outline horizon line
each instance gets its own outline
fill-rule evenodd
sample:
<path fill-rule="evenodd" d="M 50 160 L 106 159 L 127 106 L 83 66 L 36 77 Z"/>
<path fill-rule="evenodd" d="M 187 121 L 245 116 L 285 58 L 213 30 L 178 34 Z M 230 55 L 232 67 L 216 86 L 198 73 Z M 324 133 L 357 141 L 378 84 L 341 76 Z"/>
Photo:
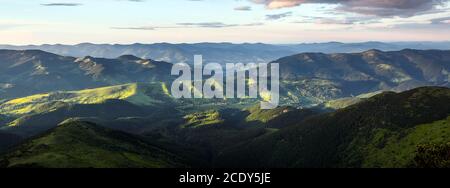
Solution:
<path fill-rule="evenodd" d="M 176 45 L 185 44 L 191 45 L 196 44 L 232 44 L 236 45 L 249 44 L 255 44 L 278 45 L 289 45 L 312 44 L 318 44 L 335 43 L 350 44 L 371 43 L 375 42 L 376 43 L 429 43 L 450 43 L 450 40 L 441 41 L 425 40 L 416 40 L 418 41 L 413 40 L 403 41 L 404 40 L 396 41 L 379 41 L 368 40 L 364 41 L 356 41 L 352 42 L 348 41 L 347 42 L 343 41 L 334 41 L 312 42 L 305 42 L 283 43 L 277 43 L 255 42 L 226 42 L 228 41 L 220 42 L 206 42 L 208 41 L 202 42 L 162 42 L 144 43 L 140 42 L 130 43 L 97 43 L 91 42 L 69 43 L 48 43 L 32 44 L 34 43 L 26 44 L 0 44 L 2 46 L 14 46 L 18 47 L 29 46 L 37 46 L 54 45 L 58 45 L 73 46 L 86 44 L 95 45 L 143 45 L 166 44 L 172 44 Z"/>

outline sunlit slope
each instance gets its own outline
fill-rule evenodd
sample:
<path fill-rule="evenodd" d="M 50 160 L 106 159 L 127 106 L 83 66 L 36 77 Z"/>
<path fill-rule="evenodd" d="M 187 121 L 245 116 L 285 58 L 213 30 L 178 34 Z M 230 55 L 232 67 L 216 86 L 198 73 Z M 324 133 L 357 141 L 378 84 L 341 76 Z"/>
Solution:
<path fill-rule="evenodd" d="M 378 94 L 382 93 L 382 91 L 375 91 L 377 92 L 372 92 L 356 96 L 357 97 L 349 97 L 333 100 L 328 101 L 324 103 L 324 107 L 330 109 L 334 109 L 334 110 L 346 108 L 347 107 L 358 103 L 364 100 L 374 96 Z"/>
<path fill-rule="evenodd" d="M 171 98 L 167 91 L 167 86 L 163 83 L 135 83 L 133 84 L 129 84 L 107 87 L 77 91 L 66 91 L 47 93 L 34 95 L 22 98 L 14 99 L 6 102 L 0 105 L 0 114 L 3 114 L 13 116 L 18 116 L 35 112 L 44 109 L 51 109 L 56 103 L 75 104 L 97 104 L 102 103 L 108 100 L 115 99 L 125 100 L 136 105 L 149 106 L 164 104 L 171 100 Z"/>
<path fill-rule="evenodd" d="M 411 161 L 414 161 L 418 151 L 418 147 L 422 145 L 437 144 L 443 144 L 450 143 L 450 116 L 445 119 L 432 122 L 431 123 L 421 124 L 417 126 L 406 130 L 396 131 L 381 128 L 373 130 L 370 137 L 365 137 L 359 136 L 350 144 L 349 148 L 352 148 L 347 156 L 354 157 L 352 156 L 362 155 L 364 156 L 361 162 L 361 166 L 370 168 L 377 167 L 398 167 L 417 166 Z M 348 160 L 353 162 L 351 159 Z"/>
<path fill-rule="evenodd" d="M 170 84 L 163 82 L 157 82 L 153 83 L 137 83 L 91 89 L 76 91 L 63 91 L 39 94 L 21 98 L 14 99 L 0 103 L 0 114 L 5 118 L 0 118 L 0 130 L 6 131 L 26 137 L 41 133 L 70 118 L 95 119 L 98 124 L 108 127 L 112 127 L 127 131 L 134 130 L 138 132 L 147 128 L 161 125 L 172 124 L 172 120 L 183 117 L 184 115 L 197 112 L 203 109 L 214 109 L 229 108 L 232 104 L 234 108 L 244 106 L 248 103 L 253 103 L 254 99 L 248 102 L 242 103 L 238 100 L 208 99 L 176 99 L 171 96 L 169 90 Z M 167 119 L 155 119 L 169 116 L 171 116 Z M 116 122 L 124 122 L 122 125 Z"/>

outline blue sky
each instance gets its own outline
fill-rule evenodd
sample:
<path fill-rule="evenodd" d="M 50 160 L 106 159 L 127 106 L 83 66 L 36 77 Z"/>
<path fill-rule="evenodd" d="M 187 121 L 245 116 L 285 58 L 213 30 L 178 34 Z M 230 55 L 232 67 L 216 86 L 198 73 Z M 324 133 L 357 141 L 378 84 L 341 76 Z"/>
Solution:
<path fill-rule="evenodd" d="M 0 0 L 0 44 L 53 44 L 57 43 L 72 44 L 85 42 L 100 43 L 144 43 L 167 42 L 173 43 L 216 42 L 230 42 L 241 43 L 245 42 L 290 43 L 336 41 L 350 42 L 365 41 L 450 41 L 450 6 L 448 0 L 412 0 L 408 1 L 402 0 L 381 1 L 377 0 L 192 0 L 6 0 Z"/>

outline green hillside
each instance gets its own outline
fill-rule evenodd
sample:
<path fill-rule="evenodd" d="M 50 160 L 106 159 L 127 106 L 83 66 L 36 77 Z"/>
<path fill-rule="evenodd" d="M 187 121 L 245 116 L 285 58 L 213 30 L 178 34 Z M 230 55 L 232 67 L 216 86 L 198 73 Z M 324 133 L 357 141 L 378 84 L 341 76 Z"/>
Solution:
<path fill-rule="evenodd" d="M 149 107 L 144 107 L 136 105 L 127 101 L 112 99 L 98 104 L 69 104 L 63 103 L 57 107 L 51 110 L 47 110 L 37 113 L 30 114 L 22 116 L 10 122 L 0 129 L 2 130 L 25 136 L 32 136 L 43 132 L 54 127 L 58 124 L 70 118 L 88 118 L 109 121 L 115 120 L 121 118 L 144 117 L 151 117 L 154 113 L 161 112 L 165 112 L 162 108 L 156 109 Z M 123 128 L 128 124 L 124 123 Z"/>
<path fill-rule="evenodd" d="M 406 167 L 415 165 L 414 158 L 418 146 L 424 144 L 436 144 L 450 142 L 450 126 L 448 118 L 450 114 L 450 106 L 442 104 L 450 104 L 450 88 L 428 87 L 420 88 L 398 94 L 390 92 L 377 95 L 360 103 L 335 112 L 310 118 L 275 133 L 254 139 L 250 141 L 228 149 L 221 154 L 216 161 L 216 166 L 257 167 Z"/>
<path fill-rule="evenodd" d="M 91 89 L 78 91 L 56 92 L 40 94 L 9 100 L 0 105 L 0 113 L 5 115 L 18 116 L 35 112 L 40 112 L 44 109 L 50 110 L 53 108 L 49 105 L 55 104 L 55 102 L 71 104 L 96 104 L 104 102 L 111 99 L 118 99 L 125 100 L 137 105 L 143 105 L 148 106 L 165 104 L 171 100 L 169 95 L 167 93 L 165 83 L 154 83 L 138 84 L 129 84 Z"/>
<path fill-rule="evenodd" d="M 39 94 L 26 97 L 9 100 L 0 104 L 0 114 L 5 114 L 0 117 L 0 129 L 9 132 L 25 136 L 32 136 L 52 128 L 56 125 L 69 118 L 92 118 L 104 121 L 110 121 L 118 119 L 128 119 L 138 117 L 146 119 L 153 117 L 158 113 L 165 113 L 175 115 L 179 113 L 173 108 L 184 104 L 182 102 L 174 101 L 168 93 L 166 83 L 135 83 L 122 85 L 91 89 L 76 91 L 64 91 Z M 114 125 L 115 128 L 124 128 L 128 123 L 121 121 L 122 125 Z"/>
<path fill-rule="evenodd" d="M 81 167 L 150 167 L 177 166 L 191 164 L 196 167 L 370 167 L 441 167 L 447 165 L 446 144 L 450 142 L 450 106 L 444 104 L 450 104 L 450 88 L 424 87 L 400 93 L 386 92 L 361 100 L 357 103 L 333 112 L 325 113 L 319 109 L 303 109 L 291 107 L 281 107 L 270 110 L 261 110 L 257 104 L 246 108 L 228 108 L 203 101 L 183 100 L 173 101 L 164 92 L 163 86 L 154 84 L 130 84 L 126 85 L 76 92 L 71 92 L 79 95 L 65 98 L 34 96 L 23 104 L 39 104 L 39 107 L 33 106 L 33 110 L 11 121 L 11 114 L 2 117 L 9 126 L 0 128 L 6 133 L 34 138 L 7 154 L 1 164 L 8 166 Z M 108 159 L 104 162 L 94 163 L 95 159 L 104 157 Z M 120 99 L 111 99 L 102 95 L 106 93 Z M 76 101 L 93 101 L 81 105 Z M 128 91 L 136 91 L 131 95 L 127 95 Z M 157 157 L 149 154 L 156 151 Z M 62 122 L 61 126 L 54 128 Z"/>
<path fill-rule="evenodd" d="M 185 118 L 186 123 L 182 125 L 182 127 L 187 128 L 194 128 L 204 126 L 219 124 L 222 124 L 224 120 L 219 116 L 221 116 L 219 112 L 215 110 L 210 110 L 212 111 L 201 112 L 189 114 L 183 117 Z"/>
<path fill-rule="evenodd" d="M 445 119 L 437 121 L 431 123 L 421 124 L 411 128 L 399 131 L 386 129 L 374 129 L 368 138 L 367 137 L 357 136 L 349 146 L 349 150 L 347 156 L 347 161 L 352 161 L 351 157 L 355 155 L 360 155 L 364 156 L 361 162 L 361 167 L 403 167 L 414 166 L 418 165 L 414 163 L 415 153 L 420 145 L 440 144 L 450 142 L 450 116 Z"/>
<path fill-rule="evenodd" d="M 56 128 L 21 145 L 14 151 L 6 155 L 1 159 L 0 164 L 5 167 L 40 167 L 61 168 L 65 167 L 74 168 L 85 168 L 89 167 L 102 168 L 113 168 L 117 167 L 122 168 L 128 167 L 149 168 L 172 167 L 183 167 L 187 165 L 180 157 L 155 146 L 149 144 L 136 136 L 129 134 L 108 129 L 86 122 L 71 122 L 66 124 L 61 125 Z"/>
<path fill-rule="evenodd" d="M 263 126 L 267 128 L 274 128 L 279 129 L 284 128 L 288 126 L 294 125 L 299 122 L 317 115 L 323 112 L 322 110 L 304 109 L 299 109 L 292 107 L 288 106 L 284 106 L 269 110 L 265 110 L 261 109 L 259 105 L 244 109 L 249 114 L 245 117 L 245 121 L 241 124 L 248 125 L 259 125 Z"/>
<path fill-rule="evenodd" d="M 359 95 L 355 97 L 349 97 L 333 100 L 328 101 L 323 104 L 324 107 L 329 109 L 333 109 L 335 110 L 344 108 L 358 103 L 366 99 L 374 96 L 378 94 L 382 93 L 382 91 L 378 91 L 376 92 L 372 92 L 364 94 Z"/>
<path fill-rule="evenodd" d="M 185 99 L 176 100 L 171 97 L 166 83 L 162 82 L 156 83 L 137 83 L 91 89 L 76 91 L 63 91 L 39 94 L 26 97 L 9 100 L 0 103 L 0 114 L 5 114 L 0 117 L 0 130 L 6 131 L 28 137 L 43 132 L 68 119 L 73 118 L 94 120 L 95 122 L 108 127 L 135 133 L 144 131 L 151 127 L 162 126 L 176 122 L 184 116 L 188 119 L 191 114 L 194 114 L 203 110 L 218 109 L 226 108 L 231 105 L 237 107 L 249 105 L 245 102 L 240 102 L 236 100 L 231 100 L 213 99 L 207 100 Z M 255 100 L 251 100 L 247 103 L 252 104 Z M 192 123 L 197 120 L 192 116 Z"/>
<path fill-rule="evenodd" d="M 274 133 L 295 123 L 319 114 L 319 112 L 311 110 L 301 110 L 290 107 L 281 107 L 270 110 L 261 110 L 257 104 L 252 107 L 244 109 L 225 109 L 202 111 L 188 114 L 183 117 L 179 123 L 155 128 L 144 132 L 145 136 L 154 140 L 171 143 L 176 143 L 184 148 L 184 150 L 180 148 L 173 148 L 173 144 L 169 145 L 164 145 L 186 154 L 186 148 L 190 149 L 191 153 L 196 153 L 196 158 L 207 162 L 202 165 L 211 166 L 218 155 L 227 148 L 229 148 L 241 143 L 245 143 L 257 138 Z"/>

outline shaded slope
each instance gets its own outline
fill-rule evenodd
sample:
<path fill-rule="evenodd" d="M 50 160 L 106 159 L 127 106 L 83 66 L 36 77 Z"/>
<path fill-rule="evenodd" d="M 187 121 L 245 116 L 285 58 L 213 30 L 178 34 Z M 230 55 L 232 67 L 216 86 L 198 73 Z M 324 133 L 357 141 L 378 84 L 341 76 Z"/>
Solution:
<path fill-rule="evenodd" d="M 20 142 L 22 139 L 21 137 L 13 134 L 2 132 L 0 130 L 0 153 L 2 153 L 7 149 L 12 146 Z"/>
<path fill-rule="evenodd" d="M 77 65 L 72 62 L 76 59 L 72 57 L 66 57 L 42 51 L 36 50 L 15 51 L 13 50 L 0 50 L 0 84 L 4 84 L 3 92 L 0 92 L 0 97 L 10 97 L 24 96 L 41 92 L 51 91 L 61 89 L 69 90 L 76 89 L 102 85 L 99 83 L 94 83 L 83 71 L 79 69 Z"/>
<path fill-rule="evenodd" d="M 360 53 L 336 54 L 308 53 L 299 54 L 282 58 L 273 62 L 280 63 L 280 69 L 283 78 L 288 79 L 306 77 L 318 78 L 330 80 L 357 81 L 371 81 L 382 82 L 390 86 L 397 86 L 414 81 L 441 84 L 439 83 L 448 82 L 448 75 L 450 71 L 450 66 L 448 62 L 450 59 L 450 51 L 430 50 L 411 50 L 406 50 L 385 52 L 377 50 L 371 50 Z"/>
<path fill-rule="evenodd" d="M 95 81 L 112 85 L 136 82 L 150 82 L 170 80 L 172 75 L 170 73 L 172 64 L 148 59 L 143 59 L 129 55 L 123 55 L 116 59 L 96 58 L 88 56 L 76 59 L 74 63 L 78 65 L 79 69 L 89 76 Z"/>
<path fill-rule="evenodd" d="M 42 132 L 52 128 L 69 118 L 93 118 L 101 120 L 114 120 L 123 117 L 141 117 L 150 116 L 157 109 L 154 109 L 138 106 L 123 100 L 108 100 L 104 102 L 96 104 L 67 104 L 63 103 L 59 106 L 53 109 L 22 116 L 8 123 L 7 126 L 2 128 L 3 130 L 25 136 L 31 136 Z"/>
<path fill-rule="evenodd" d="M 319 112 L 308 110 L 301 110 L 289 107 L 281 107 L 271 110 L 262 110 L 256 105 L 248 109 L 226 109 L 202 111 L 191 113 L 183 117 L 180 123 L 169 126 L 160 127 L 151 130 L 144 133 L 144 136 L 165 142 L 176 143 L 185 149 L 189 148 L 198 156 L 197 158 L 208 162 L 203 164 L 211 165 L 216 157 L 225 149 L 247 142 L 265 135 L 269 135 L 295 123 L 319 114 Z M 184 150 L 177 149 L 179 152 Z"/>
<path fill-rule="evenodd" d="M 170 167 L 182 167 L 186 165 L 183 160 L 175 155 L 157 147 L 153 146 L 133 135 L 100 127 L 88 122 L 73 122 L 61 125 L 45 134 L 30 140 L 20 146 L 15 150 L 5 155 L 0 163 L 4 166 L 11 167 L 48 167 L 53 168 L 68 167 L 72 168 L 77 167 L 97 167 L 106 168 L 117 167 L 121 168 L 126 167 L 145 167 L 149 168 Z"/>

